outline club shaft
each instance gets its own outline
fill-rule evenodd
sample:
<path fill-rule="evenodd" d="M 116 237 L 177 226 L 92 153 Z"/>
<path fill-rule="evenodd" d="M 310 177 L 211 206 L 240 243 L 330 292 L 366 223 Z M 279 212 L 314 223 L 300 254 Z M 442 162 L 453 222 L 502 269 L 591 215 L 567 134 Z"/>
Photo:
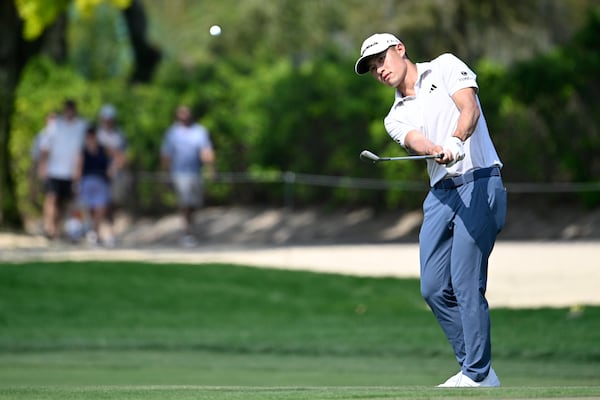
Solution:
<path fill-rule="evenodd" d="M 444 154 L 432 155 L 417 155 L 413 156 L 393 157 L 381 157 L 367 150 L 365 150 L 360 154 L 360 158 L 364 160 L 369 160 L 375 163 L 378 162 L 385 161 L 408 160 L 418 160 L 429 159 L 442 158 Z"/>
<path fill-rule="evenodd" d="M 439 158 L 439 155 L 416 155 L 414 156 L 393 157 L 381 157 L 377 160 L 380 161 L 386 161 L 405 160 L 415 160 L 432 159 Z"/>

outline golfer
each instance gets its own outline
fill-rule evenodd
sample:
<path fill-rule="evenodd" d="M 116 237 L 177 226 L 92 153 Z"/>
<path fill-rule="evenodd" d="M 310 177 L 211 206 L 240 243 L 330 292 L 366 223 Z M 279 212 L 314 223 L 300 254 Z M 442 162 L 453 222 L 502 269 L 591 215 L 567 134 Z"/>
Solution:
<path fill-rule="evenodd" d="M 405 45 L 394 34 L 373 34 L 363 42 L 360 57 L 354 66 L 358 75 L 369 73 L 381 83 L 395 89 L 395 98 L 390 111 L 383 122 L 391 138 L 411 153 L 421 155 L 443 154 L 443 158 L 426 161 L 431 187 L 423 205 L 424 218 L 419 237 L 420 247 L 421 293 L 437 319 L 452 346 L 461 370 L 438 387 L 487 387 L 500 386 L 500 382 L 491 364 L 490 318 L 488 304 L 485 296 L 487 280 L 488 261 L 498 233 L 504 227 L 506 211 L 506 194 L 500 175 L 502 164 L 491 140 L 477 95 L 478 89 L 475 74 L 467 65 L 452 54 L 444 54 L 429 62 L 413 63 L 408 57 Z"/>

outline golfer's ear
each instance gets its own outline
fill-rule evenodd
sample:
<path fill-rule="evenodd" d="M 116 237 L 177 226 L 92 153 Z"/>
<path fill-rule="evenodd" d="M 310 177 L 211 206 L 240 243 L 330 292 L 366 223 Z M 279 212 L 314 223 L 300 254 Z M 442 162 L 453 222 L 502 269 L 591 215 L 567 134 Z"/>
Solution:
<path fill-rule="evenodd" d="M 401 42 L 399 42 L 399 43 L 395 45 L 395 48 L 398 52 L 401 57 L 405 57 L 406 55 L 406 49 L 403 43 Z"/>

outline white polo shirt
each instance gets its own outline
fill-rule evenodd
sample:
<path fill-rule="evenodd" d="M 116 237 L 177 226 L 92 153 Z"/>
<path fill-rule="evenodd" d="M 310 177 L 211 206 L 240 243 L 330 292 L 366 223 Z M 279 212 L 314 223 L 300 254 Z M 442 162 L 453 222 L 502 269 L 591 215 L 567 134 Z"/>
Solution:
<path fill-rule="evenodd" d="M 46 135 L 40 144 L 40 148 L 44 151 L 48 151 L 47 171 L 49 178 L 68 180 L 72 179 L 76 168 L 78 158 L 82 150 L 87 125 L 87 121 L 81 118 L 77 117 L 72 120 L 66 120 L 63 116 L 56 119 L 53 131 Z"/>
<path fill-rule="evenodd" d="M 478 89 L 475 73 L 468 68 L 466 64 L 452 54 L 444 54 L 429 62 L 417 63 L 418 78 L 415 87 L 415 96 L 404 97 L 397 89 L 395 99 L 390 111 L 384 120 L 385 128 L 394 141 L 405 147 L 405 138 L 409 131 L 416 130 L 421 132 L 435 144 L 443 145 L 447 137 L 451 136 L 456 128 L 459 116 L 459 111 L 451 96 L 461 89 L 471 87 Z M 427 169 L 430 179 L 431 186 L 447 176 L 457 176 L 473 169 L 495 166 L 503 167 L 491 140 L 483 112 L 481 112 L 478 122 L 472 135 L 464 144 L 465 158 L 448 169 L 445 165 L 438 164 L 433 160 L 427 160 Z M 481 111 L 481 106 L 477 97 L 478 104 Z"/>

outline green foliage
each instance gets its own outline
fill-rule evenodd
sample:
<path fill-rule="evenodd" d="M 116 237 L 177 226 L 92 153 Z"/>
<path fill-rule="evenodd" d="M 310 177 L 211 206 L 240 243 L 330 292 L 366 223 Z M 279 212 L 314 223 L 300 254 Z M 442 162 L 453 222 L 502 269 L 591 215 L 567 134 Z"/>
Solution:
<path fill-rule="evenodd" d="M 103 3 L 109 3 L 121 9 L 125 8 L 130 5 L 131 0 L 78 0 L 73 2 L 70 0 L 14 0 L 20 16 L 24 22 L 24 30 L 23 34 L 26 39 L 33 40 L 39 37 L 43 33 L 44 29 L 53 23 L 59 15 L 63 13 L 68 9 L 70 4 L 74 3 L 77 10 L 86 16 L 91 15 L 97 6 Z"/>
<path fill-rule="evenodd" d="M 191 69 L 165 62 L 157 75 L 154 86 L 159 86 L 163 92 L 172 91 L 193 107 L 196 113 L 212 133 L 218 154 L 218 168 L 222 171 L 253 171 L 259 173 L 271 171 L 289 171 L 319 175 L 380 177 L 384 169 L 377 169 L 359 162 L 358 155 L 363 148 L 370 147 L 370 126 L 375 117 L 380 135 L 383 130 L 381 116 L 389 107 L 388 102 L 394 94 L 366 79 L 358 79 L 352 73 L 352 63 L 333 49 L 319 53 L 314 59 L 295 65 L 288 59 L 282 59 L 249 69 L 245 63 L 238 59 Z M 296 186 L 295 197 L 299 203 L 316 202 L 329 195 L 332 204 L 358 204 L 378 198 L 375 192 L 349 193 L 347 189 L 339 189 L 332 194 L 330 189 Z M 244 188 L 244 193 L 222 192 L 239 198 L 280 202 L 283 187 Z"/>
<path fill-rule="evenodd" d="M 150 16 L 168 8 L 168 12 L 151 27 L 154 36 L 164 41 L 166 58 L 162 62 L 152 83 L 132 86 L 125 81 L 129 65 L 127 47 L 119 14 L 108 6 L 92 7 L 93 13 L 84 18 L 79 13 L 71 13 L 71 66 L 57 66 L 44 59 L 33 60 L 25 71 L 18 93 L 17 110 L 13 119 L 12 150 L 16 163 L 15 174 L 22 212 L 29 213 L 35 209 L 28 197 L 31 190 L 29 149 L 34 135 L 41 129 L 46 113 L 59 108 L 65 96 L 77 99 L 83 116 L 94 121 L 103 102 L 115 103 L 119 111 L 119 121 L 128 138 L 132 172 L 159 172 L 159 149 L 164 131 L 171 123 L 175 107 L 182 102 L 191 106 L 198 119 L 210 129 L 217 152 L 217 170 L 276 175 L 286 171 L 308 174 L 422 182 L 425 189 L 427 178 L 424 163 L 390 163 L 375 166 L 358 161 L 358 154 L 365 148 L 386 156 L 404 153 L 386 134 L 382 121 L 393 100 L 393 91 L 368 78 L 353 74 L 354 42 L 344 26 L 358 21 L 341 21 L 342 11 L 337 4 L 306 2 L 281 9 L 276 3 L 244 2 L 239 15 L 222 13 L 216 9 L 201 13 L 185 1 L 168 7 L 160 2 L 147 2 Z M 599 115 L 596 111 L 599 94 L 598 68 L 599 11 L 593 8 L 581 30 L 563 46 L 510 66 L 490 59 L 468 60 L 477 73 L 485 116 L 505 167 L 503 173 L 506 181 L 595 181 L 600 172 L 595 151 L 600 148 Z M 375 191 L 295 185 L 295 204 L 320 204 L 335 206 L 417 207 L 423 197 L 404 190 Z M 216 202 L 261 202 L 281 204 L 288 188 L 283 185 L 218 185 L 211 185 L 209 197 Z M 134 188 L 141 210 L 165 202 L 172 204 L 172 196 L 152 179 L 140 179 Z M 181 32 L 175 38 L 164 30 L 170 21 L 181 21 Z M 207 34 L 208 25 L 223 22 L 223 35 L 214 38 Z M 432 9 L 412 3 L 411 10 L 423 18 Z M 585 199 L 589 205 L 598 204 L 600 194 L 591 193 Z M 262 23 L 250 24 L 235 20 L 253 15 Z M 296 15 L 304 16 L 298 26 L 288 23 Z M 426 46 L 408 54 L 426 53 Z M 324 15 L 326 10 L 338 19 Z M 296 40 L 299 34 L 307 40 Z"/>
<path fill-rule="evenodd" d="M 580 182 L 595 182 L 600 174 L 600 165 L 594 161 L 596 149 L 600 148 L 600 117 L 597 112 L 600 81 L 596 73 L 600 67 L 600 58 L 598 51 L 600 32 L 600 8 L 592 9 L 584 27 L 566 45 L 532 59 L 520 62 L 507 69 L 494 65 L 488 61 L 479 64 L 480 94 L 492 133 L 506 166 L 502 173 L 508 181 Z M 600 200 L 600 194 L 589 193 L 584 196 L 584 201 L 590 205 L 597 205 Z"/>
<path fill-rule="evenodd" d="M 105 2 L 101 3 L 93 10 L 79 10 L 76 6 L 71 10 L 67 37 L 69 44 L 69 63 L 86 78 L 93 81 L 123 77 L 127 77 L 133 65 L 133 57 L 126 24 L 120 10 Z"/>
<path fill-rule="evenodd" d="M 23 34 L 26 39 L 32 40 L 40 36 L 45 28 L 53 22 L 59 15 L 65 11 L 69 3 L 69 0 L 57 0 L 53 1 L 35 0 L 15 0 L 15 3 L 20 16 L 24 21 L 24 29 Z"/>

